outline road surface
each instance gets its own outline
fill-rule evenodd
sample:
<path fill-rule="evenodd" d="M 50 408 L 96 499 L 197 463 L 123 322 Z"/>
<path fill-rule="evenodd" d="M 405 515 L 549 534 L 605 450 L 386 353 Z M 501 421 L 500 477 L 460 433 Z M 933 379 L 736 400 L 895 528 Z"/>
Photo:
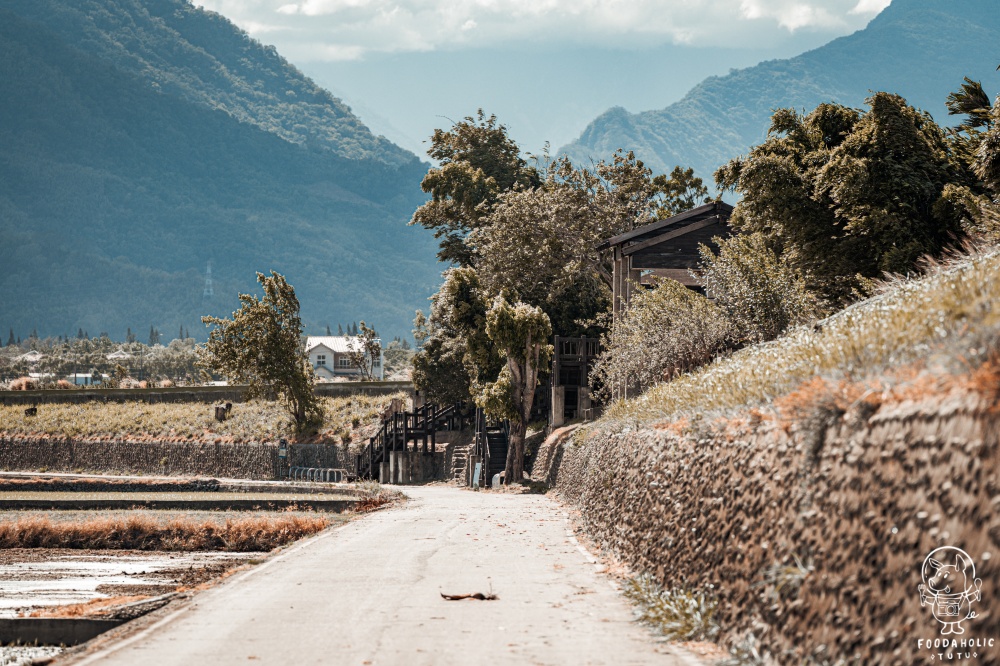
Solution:
<path fill-rule="evenodd" d="M 203 593 L 156 623 L 75 663 L 108 665 L 287 664 L 427 665 L 460 664 L 659 664 L 681 666 L 697 662 L 655 639 L 646 628 L 632 621 L 631 608 L 572 535 L 563 507 L 545 496 L 475 492 L 442 486 L 405 488 L 411 501 L 325 532 Z M 493 591 L 499 598 L 493 601 L 445 601 L 439 595 Z"/>

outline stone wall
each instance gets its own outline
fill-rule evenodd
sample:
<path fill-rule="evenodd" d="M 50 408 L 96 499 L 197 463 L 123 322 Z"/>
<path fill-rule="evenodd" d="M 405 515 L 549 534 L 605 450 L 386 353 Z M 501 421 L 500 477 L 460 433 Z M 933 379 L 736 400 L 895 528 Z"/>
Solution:
<path fill-rule="evenodd" d="M 809 417 L 787 422 L 756 413 L 698 429 L 679 423 L 635 430 L 601 425 L 589 431 L 556 430 L 539 451 L 534 476 L 546 478 L 580 509 L 585 528 L 601 545 L 640 572 L 652 573 L 666 588 L 705 589 L 717 598 L 722 643 L 732 646 L 751 635 L 781 663 L 913 664 L 939 661 L 938 653 L 978 654 L 973 663 L 1000 664 L 1000 419 L 994 400 L 967 392 L 921 402 L 875 405 L 863 402 L 846 411 L 818 406 Z M 966 621 L 964 634 L 944 636 L 929 607 L 922 607 L 919 589 L 924 558 L 941 546 L 959 547 L 971 555 L 982 583 L 982 600 L 971 604 L 980 617 Z M 976 647 L 928 650 L 922 641 L 980 639 Z"/>
<path fill-rule="evenodd" d="M 123 440 L 91 441 L 45 437 L 0 437 L 0 471 L 92 472 L 110 474 L 124 474 L 202 476 L 243 479 L 276 479 L 291 466 L 346 469 L 353 474 L 357 458 L 345 447 L 329 444 L 289 444 L 287 461 L 279 467 L 278 449 L 276 443 L 222 443 L 134 441 Z M 405 484 L 450 479 L 455 443 L 469 443 L 469 432 L 437 432 L 436 454 L 406 451 L 407 465 Z"/>
<path fill-rule="evenodd" d="M 81 441 L 72 439 L 16 437 L 0 439 L 0 469 L 7 471 L 95 472 L 99 473 L 192 475 L 244 479 L 278 479 L 279 467 L 277 445 L 272 443 L 188 443 L 115 440 L 111 441 Z M 289 464 L 314 467 L 330 467 L 354 470 L 354 459 L 339 446 L 294 444 L 289 447 Z"/>

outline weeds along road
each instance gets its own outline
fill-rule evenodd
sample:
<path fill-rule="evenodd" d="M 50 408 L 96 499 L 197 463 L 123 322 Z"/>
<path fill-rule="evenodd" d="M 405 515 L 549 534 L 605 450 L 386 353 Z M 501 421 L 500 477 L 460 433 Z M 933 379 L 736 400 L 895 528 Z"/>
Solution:
<path fill-rule="evenodd" d="M 401 506 L 377 513 L 324 533 L 251 570 L 194 597 L 186 606 L 153 625 L 75 663 L 132 665 L 261 664 L 327 664 L 418 665 L 465 664 L 483 659 L 489 664 L 692 664 L 693 660 L 656 641 L 646 628 L 633 622 L 631 608 L 572 537 L 563 508 L 545 496 L 474 492 L 447 487 L 403 488 L 412 499 Z M 445 601 L 439 594 L 489 592 L 491 584 L 498 601 Z"/>

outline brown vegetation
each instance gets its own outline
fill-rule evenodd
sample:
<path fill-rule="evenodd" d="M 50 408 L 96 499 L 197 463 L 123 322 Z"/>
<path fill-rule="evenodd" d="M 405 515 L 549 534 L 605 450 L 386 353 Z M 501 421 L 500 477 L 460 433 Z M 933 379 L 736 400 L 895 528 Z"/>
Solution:
<path fill-rule="evenodd" d="M 340 398 L 321 398 L 324 415 L 315 435 L 296 437 L 292 425 L 278 402 L 254 401 L 234 405 L 232 412 L 224 422 L 215 421 L 212 405 L 197 403 L 147 403 L 138 401 L 121 403 L 48 404 L 39 406 L 36 416 L 26 417 L 23 406 L 0 406 L 0 435 L 65 437 L 90 441 L 110 441 L 114 440 L 231 443 L 272 442 L 283 436 L 293 443 L 358 444 L 378 427 L 381 414 L 393 399 L 406 400 L 404 393 L 381 396 L 360 395 Z"/>
<path fill-rule="evenodd" d="M 211 521 L 196 521 L 178 518 L 164 524 L 146 516 L 132 516 L 123 518 L 101 518 L 78 522 L 58 522 L 42 517 L 28 517 L 9 522 L 0 522 L 0 548 L 51 548 L 133 550 L 258 552 L 270 550 L 322 530 L 330 524 L 326 517 L 278 516 L 256 516 L 235 520 L 228 520 L 223 524 Z"/>
<path fill-rule="evenodd" d="M 107 598 L 97 599 L 82 603 L 42 608 L 31 612 L 27 617 L 36 618 L 65 618 L 88 617 L 99 615 L 104 611 L 115 607 L 148 599 L 149 595 L 141 595 L 137 596 L 119 596 Z"/>
<path fill-rule="evenodd" d="M 14 391 L 26 391 L 35 390 L 37 387 L 37 383 L 29 377 L 26 376 L 17 378 L 11 381 L 9 385 L 9 390 Z"/>

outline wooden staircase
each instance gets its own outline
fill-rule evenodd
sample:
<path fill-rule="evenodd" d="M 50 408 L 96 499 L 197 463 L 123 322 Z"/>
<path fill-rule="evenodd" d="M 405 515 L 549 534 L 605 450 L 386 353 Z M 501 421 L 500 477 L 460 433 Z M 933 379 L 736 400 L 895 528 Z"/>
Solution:
<path fill-rule="evenodd" d="M 412 440 L 414 452 L 418 450 L 422 443 L 423 453 L 434 453 L 436 448 L 436 432 L 443 430 L 461 430 L 463 419 L 461 405 L 453 405 L 443 408 L 433 404 L 427 404 L 410 412 L 400 411 L 385 416 L 380 430 L 369 441 L 369 445 L 356 457 L 356 468 L 357 478 L 361 480 L 379 480 L 380 465 L 389 460 L 389 454 L 394 451 L 405 451 Z"/>
<path fill-rule="evenodd" d="M 509 442 L 509 422 L 489 419 L 481 409 L 476 410 L 476 433 L 474 443 L 474 450 L 483 462 L 483 477 L 480 483 L 488 488 L 492 482 L 493 476 L 505 471 Z"/>

